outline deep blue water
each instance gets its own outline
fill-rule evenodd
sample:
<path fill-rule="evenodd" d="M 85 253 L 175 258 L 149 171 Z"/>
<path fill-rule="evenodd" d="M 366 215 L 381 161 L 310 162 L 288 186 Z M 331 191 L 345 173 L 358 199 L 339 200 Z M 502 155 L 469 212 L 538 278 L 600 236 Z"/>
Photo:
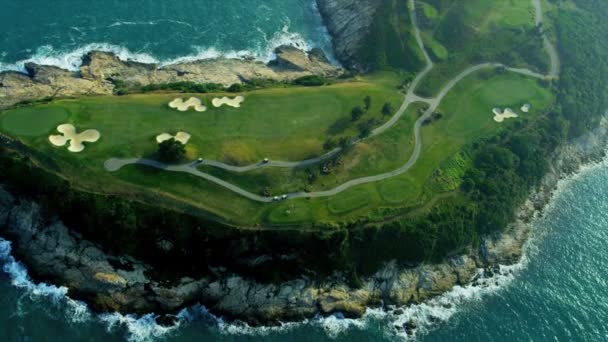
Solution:
<path fill-rule="evenodd" d="M 26 271 L 7 254 L 10 248 L 6 241 L 0 242 L 0 258 L 6 273 L 0 273 L 0 341 L 121 341 L 127 339 L 135 341 L 152 340 L 175 341 L 320 341 L 324 340 L 345 341 L 386 341 L 403 340 L 404 336 L 396 334 L 393 325 L 416 317 L 421 327 L 416 339 L 422 341 L 602 341 L 608 339 L 608 162 L 589 168 L 577 177 L 562 184 L 556 197 L 543 216 L 534 223 L 534 235 L 526 250 L 526 256 L 521 264 L 504 269 L 506 275 L 493 279 L 487 288 L 458 288 L 431 303 L 406 309 L 403 317 L 391 317 L 375 310 L 362 320 L 347 320 L 334 317 L 287 325 L 281 328 L 255 329 L 226 324 L 206 314 L 204 308 L 192 308 L 183 312 L 180 327 L 165 329 L 153 324 L 150 317 L 128 317 L 117 315 L 98 316 L 90 313 L 82 303 L 75 302 L 65 297 L 65 290 L 45 285 L 36 285 L 27 280 Z M 446 307 L 447 302 L 455 305 Z"/>
<path fill-rule="evenodd" d="M 24 61 L 32 61 L 75 69 L 80 63 L 81 55 L 93 49 L 114 51 L 124 58 L 132 58 L 140 61 L 167 63 L 180 59 L 197 59 L 225 55 L 229 56 L 252 55 L 262 60 L 270 60 L 274 48 L 282 44 L 290 44 L 305 48 L 320 47 L 331 54 L 331 43 L 313 0 L 115 0 L 93 1 L 71 0 L 0 0 L 0 70 L 21 69 Z"/>

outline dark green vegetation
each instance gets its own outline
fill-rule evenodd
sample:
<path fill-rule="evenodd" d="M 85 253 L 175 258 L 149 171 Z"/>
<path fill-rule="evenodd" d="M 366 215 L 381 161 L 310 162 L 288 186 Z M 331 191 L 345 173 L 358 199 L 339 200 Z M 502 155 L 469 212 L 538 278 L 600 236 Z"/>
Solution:
<path fill-rule="evenodd" d="M 158 158 L 162 161 L 168 163 L 173 163 L 181 161 L 185 157 L 186 151 L 185 147 L 182 143 L 178 141 L 173 138 L 162 142 L 158 146 Z"/>
<path fill-rule="evenodd" d="M 608 2 L 600 0 L 575 0 L 576 7 L 570 5 L 571 1 L 551 1 L 562 5 L 559 10 L 550 14 L 557 23 L 556 28 L 557 38 L 560 42 L 559 51 L 563 61 L 562 74 L 558 91 L 561 110 L 570 127 L 571 135 L 579 135 L 596 126 L 599 119 L 598 114 L 604 113 L 608 107 L 608 44 L 606 37 L 608 30 L 608 22 L 604 19 L 608 11 Z"/>
<path fill-rule="evenodd" d="M 378 0 L 382 3 L 376 13 L 370 32 L 364 41 L 362 48 L 358 55 L 360 60 L 361 68 L 369 70 L 394 69 L 401 69 L 411 71 L 416 71 L 420 69 L 424 66 L 424 59 L 422 53 L 419 49 L 415 39 L 410 13 L 408 9 L 408 0 Z"/>
<path fill-rule="evenodd" d="M 360 81 L 313 88 L 266 89 L 248 93 L 242 109 L 223 108 L 202 113 L 169 111 L 165 104 L 176 95 L 155 94 L 69 100 L 19 108 L 0 114 L 0 128 L 26 145 L 7 146 L 35 162 L 4 151 L 0 176 L 28 195 L 36 196 L 49 210 L 74 219 L 74 226 L 104 245 L 125 246 L 125 250 L 160 264 L 197 257 L 201 264 L 228 263 L 231 269 L 272 280 L 308 269 L 322 274 L 338 268 L 364 274 L 372 272 L 389 259 L 411 262 L 435 260 L 476 243 L 480 235 L 495 232 L 507 226 L 519 205 L 548 170 L 546 159 L 559 144 L 592 128 L 608 105 L 608 44 L 603 38 L 608 27 L 600 13 L 608 13 L 608 4 L 600 0 L 557 1 L 550 13 L 563 60 L 563 74 L 558 84 L 489 69 L 478 72 L 461 81 L 444 99 L 432 121 L 422 129 L 422 155 L 414 167 L 405 173 L 379 182 L 361 185 L 327 198 L 301 199 L 269 204 L 254 203 L 200 178 L 137 166 L 127 167 L 114 175 L 104 171 L 101 165 L 106 158 L 153 155 L 155 134 L 183 129 L 194 135 L 186 156 L 189 160 L 201 156 L 241 165 L 264 158 L 296 160 L 318 155 L 339 145 L 349 148 L 322 164 L 299 169 L 270 168 L 239 174 L 206 167 L 201 169 L 251 191 L 279 195 L 287 192 L 328 190 L 351 179 L 392 171 L 405 163 L 413 151 L 413 126 L 426 105 L 413 104 L 392 128 L 350 147 L 345 141 L 366 132 L 360 124 L 387 119 L 386 108 L 398 108 L 402 96 L 395 90 L 412 73 L 370 75 Z M 475 6 L 458 1 L 429 0 L 420 4 L 418 10 L 424 18 L 424 38 L 438 65 L 425 86 L 431 94 L 455 73 L 478 61 L 500 61 L 510 65 L 523 65 L 545 71 L 547 64 L 532 17 L 530 1 L 475 1 Z M 385 1 L 381 14 L 391 20 L 375 20 L 376 40 L 365 57 L 372 68 L 404 68 L 410 72 L 422 66 L 417 57 L 397 60 L 388 50 L 388 41 L 404 42 L 402 48 L 415 46 L 405 1 Z M 63 114 L 79 128 L 96 128 L 102 132 L 102 139 L 79 156 L 51 147 L 45 138 Z M 525 103 L 532 103 L 532 112 L 500 124 L 491 120 L 493 106 L 518 108 Z M 262 255 L 296 255 L 289 262 L 278 257 L 251 270 L 241 261 Z M 160 238 L 179 246 L 166 261 L 153 247 Z M 26 118 L 43 112 L 48 129 L 35 128 L 29 133 Z M 419 52 L 402 50 L 395 48 L 396 54 L 418 56 Z M 140 203 L 156 203 L 154 209 Z"/>
<path fill-rule="evenodd" d="M 434 96 L 445 82 L 470 65 L 488 62 L 499 62 L 509 66 L 523 67 L 544 73 L 548 68 L 548 59 L 543 49 L 541 32 L 534 24 L 534 10 L 530 0 L 509 0 L 499 1 L 477 0 L 466 1 L 454 0 L 425 0 L 417 2 L 417 12 L 424 42 L 431 57 L 437 63 L 434 69 L 423 81 L 417 92 L 424 96 Z"/>

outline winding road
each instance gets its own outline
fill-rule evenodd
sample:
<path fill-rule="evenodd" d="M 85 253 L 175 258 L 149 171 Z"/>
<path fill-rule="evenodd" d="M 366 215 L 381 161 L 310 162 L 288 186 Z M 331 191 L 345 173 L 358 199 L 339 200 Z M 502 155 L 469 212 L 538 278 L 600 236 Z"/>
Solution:
<path fill-rule="evenodd" d="M 423 53 L 426 61 L 426 66 L 413 80 L 405 96 L 404 101 L 396 113 L 387 122 L 373 130 L 369 137 L 376 136 L 383 133 L 397 123 L 401 117 L 407 110 L 410 104 L 417 102 L 427 103 L 429 107 L 416 122 L 414 127 L 415 141 L 414 151 L 408 161 L 398 169 L 382 174 L 354 179 L 344 183 L 330 190 L 314 192 L 298 192 L 286 194 L 288 199 L 301 198 L 316 198 L 333 196 L 355 186 L 379 181 L 394 177 L 406 172 L 415 165 L 420 156 L 422 148 L 421 126 L 423 122 L 431 116 L 451 89 L 463 79 L 473 73 L 485 68 L 504 68 L 509 71 L 531 77 L 548 80 L 559 78 L 559 56 L 555 47 L 543 32 L 543 44 L 551 61 L 550 72 L 545 75 L 526 69 L 514 68 L 498 63 L 485 63 L 469 67 L 448 82 L 435 98 L 422 98 L 415 94 L 418 85 L 423 78 L 433 69 L 434 65 L 424 46 L 415 11 L 415 0 L 409 0 L 411 18 L 415 32 L 416 41 Z M 207 165 L 233 172 L 242 173 L 266 167 L 292 168 L 309 166 L 330 158 L 340 152 L 341 148 L 337 148 L 317 158 L 294 162 L 274 161 L 262 162 L 245 166 L 234 166 L 216 161 L 207 160 L 179 165 L 168 165 L 154 160 L 138 158 L 122 159 L 110 158 L 104 163 L 104 167 L 111 172 L 115 172 L 128 165 L 138 164 L 156 168 L 167 171 L 186 173 L 208 180 L 251 200 L 266 203 L 273 202 L 275 198 L 257 195 L 219 178 L 198 170 L 198 166 Z M 535 23 L 542 26 L 544 22 L 541 0 L 531 0 L 535 10 Z M 361 140 L 356 140 L 351 143 L 356 143 Z"/>

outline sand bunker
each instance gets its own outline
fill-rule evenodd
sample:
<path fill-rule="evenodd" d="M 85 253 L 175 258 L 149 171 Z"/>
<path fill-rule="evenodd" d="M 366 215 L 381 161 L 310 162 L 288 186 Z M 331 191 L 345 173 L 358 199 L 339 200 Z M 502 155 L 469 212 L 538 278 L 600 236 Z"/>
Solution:
<path fill-rule="evenodd" d="M 184 102 L 185 101 L 181 98 L 177 98 L 173 100 L 173 101 L 169 103 L 169 107 L 183 112 L 189 110 L 190 107 L 194 107 L 194 110 L 198 112 L 203 112 L 207 110 L 207 107 L 203 105 L 201 100 L 197 98 L 191 97 L 191 98 Z"/>
<path fill-rule="evenodd" d="M 242 102 L 246 99 L 242 96 L 237 96 L 233 99 L 231 99 L 227 97 L 219 98 L 214 98 L 212 101 L 213 106 L 217 108 L 217 107 L 221 107 L 223 105 L 232 106 L 230 107 L 238 108 L 240 107 Z"/>
<path fill-rule="evenodd" d="M 174 139 L 185 145 L 187 144 L 191 137 L 191 135 L 185 132 L 179 132 L 174 136 L 172 135 L 167 133 L 163 133 L 157 136 L 156 139 L 159 144 L 167 140 Z"/>
<path fill-rule="evenodd" d="M 521 107 L 521 111 L 525 113 L 528 113 L 530 111 L 531 107 L 531 105 L 529 104 L 525 104 Z"/>
<path fill-rule="evenodd" d="M 499 123 L 502 123 L 504 120 L 512 118 L 517 118 L 518 116 L 512 109 L 508 108 L 507 108 L 503 111 L 502 112 L 500 108 L 495 108 L 494 107 L 493 112 L 495 115 L 494 120 Z"/>
<path fill-rule="evenodd" d="M 100 135 L 99 131 L 92 129 L 87 130 L 81 133 L 76 133 L 76 130 L 74 126 L 70 124 L 63 124 L 57 127 L 57 131 L 64 135 L 53 135 L 49 136 L 49 141 L 54 145 L 60 147 L 65 146 L 68 141 L 70 142 L 68 149 L 71 152 L 77 153 L 82 151 L 86 148 L 83 143 L 86 142 L 93 143 L 98 141 L 101 135 Z"/>

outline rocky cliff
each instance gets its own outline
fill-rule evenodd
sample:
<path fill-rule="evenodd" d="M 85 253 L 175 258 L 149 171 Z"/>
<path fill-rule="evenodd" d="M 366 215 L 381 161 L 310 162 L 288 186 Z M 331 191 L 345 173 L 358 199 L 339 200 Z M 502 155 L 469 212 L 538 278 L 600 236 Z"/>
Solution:
<path fill-rule="evenodd" d="M 317 4 L 325 24 L 333 39 L 334 51 L 337 57 L 343 65 L 349 68 L 360 69 L 365 67 L 360 63 L 357 57 L 363 47 L 363 43 L 368 36 L 377 10 L 381 4 L 382 0 L 317 0 Z"/>
<path fill-rule="evenodd" d="M 339 75 L 341 70 L 331 64 L 318 48 L 305 52 L 289 46 L 283 46 L 276 49 L 276 59 L 267 64 L 249 59 L 231 59 L 223 58 L 193 61 L 163 66 L 121 60 L 112 53 L 93 51 L 84 56 L 82 65 L 79 72 L 72 72 L 51 66 L 46 66 L 29 63 L 25 66 L 27 73 L 9 72 L 0 72 L 0 109 L 25 100 L 36 100 L 48 97 L 68 97 L 86 95 L 108 95 L 113 93 L 114 86 L 109 80 L 121 80 L 132 86 L 187 81 L 199 83 L 218 83 L 227 86 L 236 83 L 241 83 L 254 79 L 271 79 L 279 81 L 289 81 L 299 77 L 314 74 L 330 77 Z"/>

